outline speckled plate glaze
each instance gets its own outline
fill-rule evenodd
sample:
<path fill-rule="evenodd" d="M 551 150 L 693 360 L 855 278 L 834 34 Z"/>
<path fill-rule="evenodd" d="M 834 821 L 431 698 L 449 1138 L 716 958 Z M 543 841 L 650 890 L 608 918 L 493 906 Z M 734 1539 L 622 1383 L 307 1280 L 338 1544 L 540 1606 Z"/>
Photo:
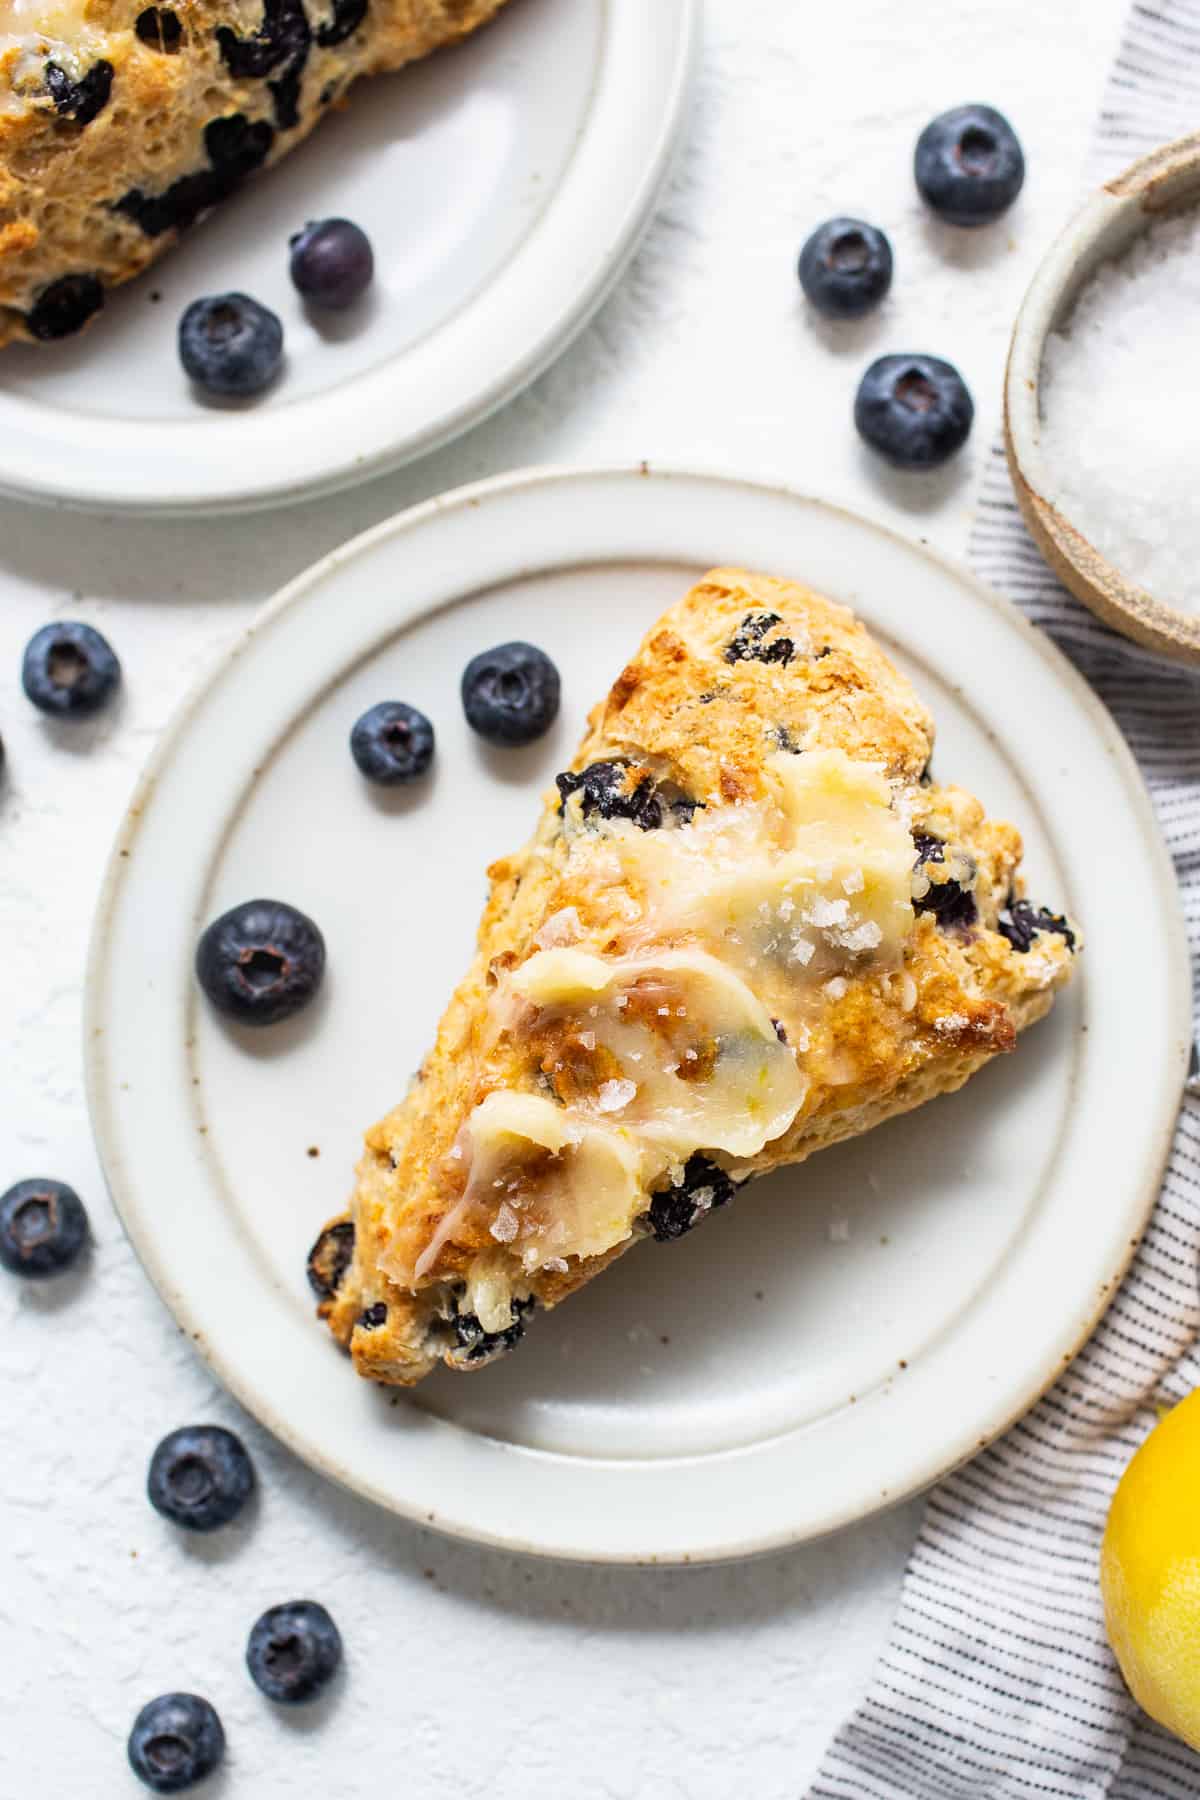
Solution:
<path fill-rule="evenodd" d="M 1137 771 L 1108 715 L 1061 656 L 1001 599 L 928 551 L 819 501 L 716 476 L 630 471 L 525 473 L 446 496 L 379 527 L 322 562 L 277 597 L 193 697 L 155 754 L 125 820 L 100 903 L 88 976 L 87 1067 L 93 1120 L 115 1202 L 152 1278 L 195 1345 L 244 1404 L 315 1467 L 401 1515 L 494 1545 L 580 1559 L 686 1561 L 737 1556 L 811 1538 L 911 1494 L 971 1455 L 1026 1409 L 1082 1344 L 1116 1287 L 1153 1201 L 1187 1064 L 1190 979 L 1171 870 Z M 316 1230 L 344 1204 L 362 1130 L 399 1098 L 469 957 L 489 861 L 529 833 L 540 792 L 567 760 L 585 717 L 656 614 L 706 566 L 731 560 L 798 577 L 855 607 L 919 684 L 939 722 L 938 766 L 1023 826 L 1032 892 L 1077 914 L 1089 940 L 1076 985 L 1017 1051 L 953 1096 L 761 1184 L 682 1243 L 640 1247 L 557 1313 L 537 1320 L 516 1355 L 471 1377 L 440 1372 L 408 1397 L 362 1384 L 315 1320 L 303 1264 Z M 190 975 L 197 932 L 219 910 L 258 893 L 291 899 L 320 921 L 329 945 L 329 977 L 316 1007 L 272 1032 L 229 1028 L 208 1010 Z M 564 714 L 548 739 L 522 752 L 487 752 L 463 723 L 456 684 L 473 651 L 515 636 L 544 644 L 564 674 Z M 345 741 L 358 712 L 381 698 L 407 698 L 436 721 L 437 773 L 419 792 L 383 799 L 356 774 Z"/>
<path fill-rule="evenodd" d="M 145 277 L 112 295 L 102 316 L 83 338 L 52 348 L 17 345 L 0 355 L 0 489 L 29 498 L 110 510 L 184 512 L 240 510 L 299 500 L 379 474 L 448 440 L 521 391 L 583 327 L 623 270 L 652 212 L 685 110 L 699 27 L 699 0 L 515 0 L 467 43 L 393 75 L 360 83 L 344 112 L 202 225 Z M 280 383 L 252 405 L 206 404 L 191 392 L 175 350 L 178 318 L 192 298 L 233 288 L 248 292 L 280 313 L 288 358 Z M 359 309 L 321 321 L 307 314 L 288 277 L 287 238 L 309 219 L 333 214 L 356 219 L 371 235 L 378 267 L 373 291 Z"/>

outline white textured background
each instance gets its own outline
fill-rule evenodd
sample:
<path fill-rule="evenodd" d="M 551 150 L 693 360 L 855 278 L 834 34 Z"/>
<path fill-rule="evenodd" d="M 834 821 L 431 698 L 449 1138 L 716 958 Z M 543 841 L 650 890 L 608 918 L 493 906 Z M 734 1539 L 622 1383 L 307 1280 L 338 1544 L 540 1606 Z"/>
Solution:
<path fill-rule="evenodd" d="M 217 1390 L 143 1279 L 106 1199 L 85 1116 L 79 1048 L 81 978 L 88 921 L 103 859 L 138 768 L 182 692 L 268 593 L 340 539 L 437 490 L 526 462 L 648 458 L 710 461 L 775 476 L 866 508 L 954 553 L 964 549 L 976 463 L 996 430 L 1005 337 L 1026 279 L 1078 193 L 1082 158 L 1125 0 L 1061 0 L 1029 11 L 1008 0 L 709 0 L 705 62 L 679 171 L 634 268 L 585 337 L 523 398 L 459 444 L 391 479 L 297 512 L 197 525 L 88 521 L 0 503 L 0 725 L 9 759 L 0 799 L 0 1188 L 31 1171 L 75 1182 L 91 1211 L 98 1246 L 88 1270 L 40 1292 L 0 1278 L 0 1683 L 0 1799 L 107 1800 L 141 1792 L 123 1764 L 125 1734 L 139 1704 L 165 1687 L 191 1687 L 213 1698 L 230 1734 L 228 1769 L 205 1794 L 273 1800 L 318 1794 L 542 1800 L 778 1800 L 801 1794 L 835 1722 L 856 1697 L 883 1636 L 920 1509 L 914 1504 L 820 1546 L 739 1568 L 676 1573 L 564 1570 L 453 1545 L 380 1515 L 324 1484 L 276 1447 Z M 849 419 L 853 389 L 864 362 L 887 349 L 930 349 L 959 363 L 979 404 L 973 446 L 946 475 L 915 483 L 881 474 L 858 448 Z M 910 184 L 911 142 L 931 113 L 970 98 L 1008 111 L 1028 152 L 1026 194 L 999 228 L 957 237 L 924 217 Z M 187 1542 L 153 1515 L 142 1496 L 147 1457 L 164 1430 L 203 1417 L 230 1423 L 248 1439 L 262 1479 L 253 1515 L 213 1541 Z M 263 1605 L 301 1593 L 325 1599 L 345 1632 L 349 1670 L 327 1701 L 295 1720 L 261 1703 L 240 1667 L 246 1628 Z M 899 270 L 883 315 L 835 335 L 805 320 L 790 269 L 805 229 L 833 211 L 860 212 L 890 231 Z M 19 654 L 37 625 L 65 614 L 97 622 L 112 639 L 127 672 L 123 701 L 93 725 L 57 730 L 19 692 Z"/>

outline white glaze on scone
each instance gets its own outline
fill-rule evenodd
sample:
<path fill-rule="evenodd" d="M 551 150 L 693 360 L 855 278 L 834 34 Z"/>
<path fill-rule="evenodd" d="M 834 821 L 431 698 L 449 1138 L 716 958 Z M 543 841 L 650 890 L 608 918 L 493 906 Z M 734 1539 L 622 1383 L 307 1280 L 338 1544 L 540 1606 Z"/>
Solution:
<path fill-rule="evenodd" d="M 365 1376 L 402 1385 L 421 1379 L 439 1360 L 472 1369 L 517 1341 L 533 1308 L 553 1306 L 644 1236 L 676 1236 L 756 1174 L 795 1161 L 958 1086 L 1044 1012 L 1069 972 L 1078 934 L 1056 916 L 1006 910 L 1019 895 L 1020 837 L 961 790 L 928 779 L 933 724 L 910 687 L 849 612 L 794 583 L 718 569 L 661 618 L 592 718 L 582 747 L 525 850 L 495 865 L 475 963 L 452 999 L 415 1087 L 368 1136 L 353 1203 L 354 1254 L 320 1309 Z"/>

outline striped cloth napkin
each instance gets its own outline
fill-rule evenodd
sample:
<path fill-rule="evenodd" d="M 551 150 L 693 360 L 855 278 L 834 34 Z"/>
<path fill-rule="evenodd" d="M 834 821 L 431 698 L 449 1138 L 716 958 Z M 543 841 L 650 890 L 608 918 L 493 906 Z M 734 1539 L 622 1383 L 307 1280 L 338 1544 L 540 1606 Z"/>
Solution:
<path fill-rule="evenodd" d="M 1106 1642 L 1098 1584 L 1098 1551 L 1108 1505 L 1118 1478 L 1164 1406 L 1200 1385 L 1200 1097 L 1185 1099 L 1157 1210 L 1125 1283 L 1092 1340 L 1045 1398 L 995 1446 L 932 1491 L 890 1638 L 864 1701 L 830 1746 L 808 1800 L 1048 1800 L 1198 1800 L 1200 1758 L 1145 1718 L 1126 1692 Z M 1055 582 L 1023 530 L 1000 449 L 994 450 L 984 476 L 971 548 L 975 569 L 1050 634 L 1092 683 L 1121 726 L 1143 771 L 1176 866 L 1193 955 L 1200 953 L 1200 681 L 1109 632 Z M 1089 169 L 1089 187 L 1109 178 L 1141 153 L 1200 125 L 1200 0 L 1139 1 L 1132 9 L 1105 97 Z"/>

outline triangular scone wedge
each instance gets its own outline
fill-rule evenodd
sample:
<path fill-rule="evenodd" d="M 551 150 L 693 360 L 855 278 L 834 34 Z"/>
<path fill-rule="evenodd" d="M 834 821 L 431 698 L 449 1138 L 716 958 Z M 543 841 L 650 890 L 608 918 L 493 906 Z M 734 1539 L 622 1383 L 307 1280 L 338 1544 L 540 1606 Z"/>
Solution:
<path fill-rule="evenodd" d="M 1048 1010 L 1079 943 L 1073 926 L 1020 900 L 1020 837 L 964 791 L 930 779 L 933 723 L 914 691 L 849 612 L 794 583 L 726 569 L 713 572 L 658 621 L 613 687 L 524 850 L 495 864 L 475 961 L 451 1001 L 410 1095 L 368 1134 L 350 1218 L 326 1228 L 309 1263 L 324 1315 L 363 1375 L 386 1383 L 413 1384 L 442 1360 L 455 1369 L 477 1368 L 519 1340 L 534 1309 L 556 1305 L 640 1239 L 675 1239 L 756 1174 L 793 1162 L 955 1088 Z"/>

